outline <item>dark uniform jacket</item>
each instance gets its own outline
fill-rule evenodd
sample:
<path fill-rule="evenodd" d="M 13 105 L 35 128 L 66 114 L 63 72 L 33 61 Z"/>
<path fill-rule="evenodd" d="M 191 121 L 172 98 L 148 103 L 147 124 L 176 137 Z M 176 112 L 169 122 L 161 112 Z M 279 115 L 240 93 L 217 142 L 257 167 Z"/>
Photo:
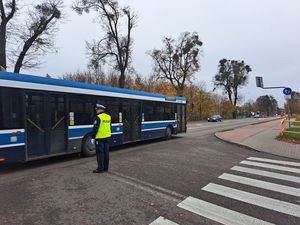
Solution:
<path fill-rule="evenodd" d="M 100 126 L 101 121 L 99 117 L 98 116 L 99 114 L 95 117 L 93 127 L 93 131 L 92 138 L 95 139 L 97 133 Z"/>

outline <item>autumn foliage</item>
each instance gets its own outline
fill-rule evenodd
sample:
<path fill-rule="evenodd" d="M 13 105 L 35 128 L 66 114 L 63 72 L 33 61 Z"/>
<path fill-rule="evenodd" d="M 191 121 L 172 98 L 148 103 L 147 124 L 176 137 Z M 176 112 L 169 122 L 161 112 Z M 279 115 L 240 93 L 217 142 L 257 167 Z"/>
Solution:
<path fill-rule="evenodd" d="M 290 105 L 291 113 L 294 114 L 300 115 L 300 93 L 298 92 L 292 92 L 291 100 L 290 101 Z"/>

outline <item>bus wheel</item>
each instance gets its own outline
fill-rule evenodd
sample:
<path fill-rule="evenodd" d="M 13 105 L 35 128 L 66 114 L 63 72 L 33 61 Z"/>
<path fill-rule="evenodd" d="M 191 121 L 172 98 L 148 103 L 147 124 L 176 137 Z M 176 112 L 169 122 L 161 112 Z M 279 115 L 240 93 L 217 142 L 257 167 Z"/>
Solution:
<path fill-rule="evenodd" d="M 92 134 L 89 134 L 85 136 L 82 141 L 82 152 L 83 156 L 85 156 L 86 157 L 95 155 L 96 153 L 95 145 L 92 142 Z"/>
<path fill-rule="evenodd" d="M 167 127 L 165 133 L 165 138 L 166 140 L 171 139 L 172 135 L 172 131 L 171 127 Z"/>

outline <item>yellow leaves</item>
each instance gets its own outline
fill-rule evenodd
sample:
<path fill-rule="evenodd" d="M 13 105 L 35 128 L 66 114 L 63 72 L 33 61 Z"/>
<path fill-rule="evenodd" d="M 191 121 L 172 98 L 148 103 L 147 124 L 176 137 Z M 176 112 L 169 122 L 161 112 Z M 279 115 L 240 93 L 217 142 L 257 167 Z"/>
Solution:
<path fill-rule="evenodd" d="M 224 98 L 221 103 L 222 112 L 220 113 L 224 116 L 222 117 L 229 119 L 227 118 L 232 118 L 232 112 L 236 111 L 236 107 L 234 106 L 233 105 L 227 98 Z"/>

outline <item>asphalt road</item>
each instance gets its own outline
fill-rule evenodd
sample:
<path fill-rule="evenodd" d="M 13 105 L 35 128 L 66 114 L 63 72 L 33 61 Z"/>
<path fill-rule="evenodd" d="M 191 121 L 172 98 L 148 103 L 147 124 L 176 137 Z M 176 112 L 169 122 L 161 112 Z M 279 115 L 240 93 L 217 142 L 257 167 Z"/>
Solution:
<path fill-rule="evenodd" d="M 271 224 L 295 225 L 300 223 L 300 173 L 299 162 L 288 159 L 254 151 L 225 143 L 214 137 L 214 132 L 252 123 L 255 119 L 235 120 L 214 123 L 189 123 L 187 134 L 181 134 L 167 141 L 159 140 L 128 145 L 115 149 L 111 153 L 110 169 L 108 173 L 100 174 L 93 174 L 96 164 L 95 158 L 80 158 L 76 156 L 65 156 L 21 164 L 0 163 L 0 224 L 32 225 L 81 224 L 121 225 L 166 224 Z M 281 160 L 285 162 L 272 161 L 266 161 L 265 159 Z"/>

